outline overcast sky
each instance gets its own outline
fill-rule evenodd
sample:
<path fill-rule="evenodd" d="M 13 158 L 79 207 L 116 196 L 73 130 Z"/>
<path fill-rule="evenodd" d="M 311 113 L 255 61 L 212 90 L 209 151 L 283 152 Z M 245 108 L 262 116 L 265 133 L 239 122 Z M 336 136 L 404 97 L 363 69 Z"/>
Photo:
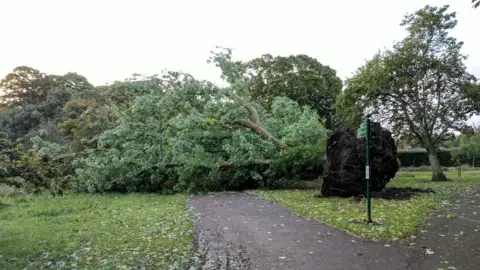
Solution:
<path fill-rule="evenodd" d="M 458 25 L 453 34 L 465 43 L 463 52 L 469 56 L 467 66 L 471 72 L 480 78 L 480 9 L 472 9 L 471 0 L 362 0 L 344 0 L 340 1 L 322 0 L 269 1 L 265 0 L 156 0 L 114 0 L 79 0 L 75 1 L 57 0 L 0 0 L 0 76 L 4 76 L 17 66 L 26 65 L 47 73 L 62 74 L 73 71 L 85 76 L 95 85 L 124 79 L 134 73 L 153 74 L 165 69 L 182 70 L 202 79 L 207 79 L 219 82 L 219 70 L 205 62 L 216 45 L 233 48 L 234 59 L 246 60 L 268 53 L 275 55 L 306 54 L 337 70 L 339 77 L 345 79 L 377 51 L 404 37 L 405 32 L 399 25 L 405 13 L 415 11 L 426 4 L 435 5 L 449 4 L 452 11 L 457 11 Z"/>

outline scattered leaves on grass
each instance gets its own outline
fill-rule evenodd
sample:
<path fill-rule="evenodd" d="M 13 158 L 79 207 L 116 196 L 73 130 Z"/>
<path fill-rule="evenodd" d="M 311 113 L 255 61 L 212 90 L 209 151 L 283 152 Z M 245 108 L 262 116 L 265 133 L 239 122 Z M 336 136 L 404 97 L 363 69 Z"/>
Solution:
<path fill-rule="evenodd" d="M 185 201 L 186 197 L 182 195 L 168 196 L 156 196 L 136 194 L 128 195 L 74 195 L 53 198 L 45 195 L 29 196 L 25 199 L 17 198 L 9 199 L 10 207 L 0 210 L 0 239 L 2 239 L 2 258 L 0 258 L 0 269 L 38 269 L 42 268 L 67 269 L 128 269 L 135 268 L 158 269 L 181 268 L 190 257 L 193 240 L 193 217 L 187 210 Z"/>
<path fill-rule="evenodd" d="M 415 177 L 401 177 L 401 175 L 390 182 L 387 188 L 394 187 L 400 189 L 405 188 L 430 189 L 435 192 L 413 194 L 409 199 L 395 199 L 372 198 L 372 218 L 378 224 L 367 225 L 363 222 L 357 222 L 365 219 L 366 215 L 365 203 L 356 201 L 349 198 L 320 198 L 312 196 L 320 192 L 316 190 L 294 190 L 252 191 L 253 194 L 282 205 L 290 209 L 296 214 L 306 218 L 320 221 L 362 237 L 375 240 L 386 239 L 402 239 L 417 231 L 420 225 L 428 213 L 434 209 L 437 204 L 450 205 L 449 198 L 480 184 L 480 173 L 468 173 L 459 178 L 455 173 L 447 172 L 447 177 L 455 180 L 444 182 L 431 182 L 431 173 L 425 172 L 415 172 Z"/>

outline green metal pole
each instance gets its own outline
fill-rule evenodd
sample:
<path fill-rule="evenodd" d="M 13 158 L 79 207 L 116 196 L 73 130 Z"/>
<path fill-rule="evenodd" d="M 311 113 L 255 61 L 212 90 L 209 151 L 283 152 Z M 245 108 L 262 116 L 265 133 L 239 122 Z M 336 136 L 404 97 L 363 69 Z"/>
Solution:
<path fill-rule="evenodd" d="M 366 178 L 365 176 L 366 180 L 367 188 L 366 186 L 367 203 L 368 219 L 368 223 L 372 223 L 371 214 L 371 207 L 370 186 L 370 120 L 369 116 L 367 116 L 366 123 L 367 128 L 366 139 Z"/>

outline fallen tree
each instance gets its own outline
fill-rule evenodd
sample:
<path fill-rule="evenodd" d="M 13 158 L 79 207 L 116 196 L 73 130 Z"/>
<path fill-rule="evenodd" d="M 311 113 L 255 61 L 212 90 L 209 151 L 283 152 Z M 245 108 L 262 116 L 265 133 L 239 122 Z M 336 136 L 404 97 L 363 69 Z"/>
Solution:
<path fill-rule="evenodd" d="M 220 67 L 229 85 L 225 87 L 218 87 L 210 83 L 196 80 L 190 76 L 174 77 L 171 82 L 160 85 L 145 82 L 145 94 L 140 94 L 118 114 L 118 118 L 112 127 L 95 137 L 96 144 L 90 154 L 75 160 L 77 189 L 91 192 L 118 191 L 165 191 L 174 190 L 191 192 L 206 191 L 238 190 L 254 188 L 277 188 L 295 180 L 315 179 L 322 172 L 324 161 L 324 144 L 327 132 L 319 120 L 318 114 L 307 106 L 302 106 L 287 97 L 275 97 L 268 108 L 264 108 L 253 99 L 245 79 L 238 75 L 229 54 L 219 53 L 213 56 L 213 62 Z"/>
<path fill-rule="evenodd" d="M 322 196 L 336 196 L 347 197 L 366 194 L 365 166 L 366 160 L 366 153 L 365 138 L 356 138 L 356 132 L 352 129 L 344 129 L 335 132 L 328 138 L 326 147 L 327 159 L 323 176 L 323 182 L 321 192 Z M 388 130 L 383 129 L 379 135 L 373 135 L 371 138 L 371 159 L 370 163 L 371 169 L 370 180 L 372 192 L 382 191 L 390 180 L 394 177 L 399 168 L 397 160 L 397 149 L 391 134 Z"/>

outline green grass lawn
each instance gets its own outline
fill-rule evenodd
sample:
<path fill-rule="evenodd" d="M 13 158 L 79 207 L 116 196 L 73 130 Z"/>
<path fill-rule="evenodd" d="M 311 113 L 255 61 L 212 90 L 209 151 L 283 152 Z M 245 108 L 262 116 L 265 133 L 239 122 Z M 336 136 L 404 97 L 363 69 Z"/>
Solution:
<path fill-rule="evenodd" d="M 47 195 L 35 196 L 22 195 L 11 197 L 2 197 L 0 201 L 0 269 L 39 269 L 44 267 L 54 269 L 178 269 L 188 260 L 193 242 L 192 219 L 186 210 L 185 196 L 181 195 L 170 196 L 142 195 L 138 194 L 122 195 L 71 195 L 53 198 Z"/>
<path fill-rule="evenodd" d="M 416 194 L 409 199 L 403 200 L 382 199 L 376 198 L 372 199 L 372 219 L 379 224 L 373 225 L 365 224 L 366 216 L 366 203 L 357 201 L 352 198 L 315 198 L 311 196 L 318 194 L 319 190 L 289 190 L 267 191 L 253 191 L 252 193 L 289 208 L 297 214 L 304 217 L 317 220 L 362 237 L 375 240 L 384 239 L 396 240 L 401 239 L 416 231 L 428 213 L 439 203 L 445 199 L 475 186 L 480 186 L 480 172 L 463 172 L 462 177 L 458 177 L 456 171 L 447 172 L 447 176 L 453 180 L 448 182 L 431 182 L 431 173 L 425 172 L 399 172 L 396 178 L 389 183 L 387 187 L 433 189 L 436 193 L 422 193 Z"/>

